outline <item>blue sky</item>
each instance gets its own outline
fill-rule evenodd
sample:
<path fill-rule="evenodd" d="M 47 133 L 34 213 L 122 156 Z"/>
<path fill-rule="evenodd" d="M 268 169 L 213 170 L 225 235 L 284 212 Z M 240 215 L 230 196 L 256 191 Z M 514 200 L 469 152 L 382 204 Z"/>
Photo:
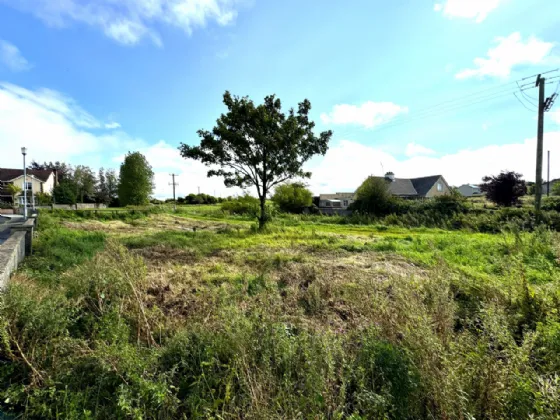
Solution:
<path fill-rule="evenodd" d="M 534 139 L 536 131 L 536 112 L 530 112 L 513 95 L 515 80 L 560 67 L 560 9 L 549 0 L 517 0 L 355 1 L 285 0 L 281 2 L 258 0 L 73 0 L 0 0 L 0 166 L 17 166 L 21 145 L 29 147 L 29 158 L 66 160 L 74 164 L 116 167 L 127 150 L 142 150 L 156 170 L 156 196 L 171 195 L 168 172 L 178 172 L 181 195 L 198 190 L 228 194 L 220 179 L 206 179 L 204 166 L 180 158 L 176 148 L 180 142 L 197 143 L 196 129 L 210 128 L 223 109 L 220 98 L 225 90 L 260 101 L 267 94 L 276 93 L 287 108 L 307 97 L 311 102 L 318 130 L 334 130 L 330 152 L 307 165 L 315 173 L 309 184 L 315 193 L 354 189 L 366 175 L 392 169 L 398 176 L 420 176 L 442 173 L 451 184 L 478 182 L 483 175 L 511 168 L 534 180 Z M 560 163 L 560 113 L 557 106 L 547 116 L 545 146 Z M 560 178 L 560 165 L 552 165 L 552 175 Z M 534 109 L 530 99 L 522 97 L 528 109 Z M 546 85 L 549 96 L 557 84 Z M 535 98 L 536 91 L 525 92 Z M 434 108 L 428 107 L 454 100 Z"/>

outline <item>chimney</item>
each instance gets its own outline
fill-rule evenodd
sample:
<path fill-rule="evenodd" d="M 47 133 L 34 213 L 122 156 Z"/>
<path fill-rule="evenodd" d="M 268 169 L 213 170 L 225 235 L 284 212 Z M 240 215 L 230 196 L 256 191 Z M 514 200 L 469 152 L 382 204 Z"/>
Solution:
<path fill-rule="evenodd" d="M 387 172 L 385 175 L 385 179 L 391 182 L 394 182 L 395 178 L 395 174 L 392 172 Z"/>

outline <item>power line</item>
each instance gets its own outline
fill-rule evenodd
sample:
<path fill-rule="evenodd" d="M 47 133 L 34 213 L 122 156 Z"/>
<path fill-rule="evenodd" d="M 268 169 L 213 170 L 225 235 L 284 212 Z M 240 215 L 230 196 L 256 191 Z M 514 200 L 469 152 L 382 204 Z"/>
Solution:
<path fill-rule="evenodd" d="M 399 116 L 379 125 L 368 132 L 376 132 L 385 129 L 392 128 L 429 118 L 436 117 L 465 108 L 475 105 L 507 97 L 518 92 L 530 99 L 534 99 L 524 91 L 537 88 L 533 82 L 520 85 L 519 82 L 539 75 L 535 75 L 522 78 L 516 81 L 510 82 L 497 86 L 445 101 L 426 107 L 420 109 L 414 112 L 413 116 Z M 336 132 L 339 137 L 350 135 L 358 131 L 362 131 L 363 127 L 355 127 Z M 545 84 L 557 83 L 550 80 L 560 78 L 560 75 L 546 79 Z M 540 74 L 546 74 L 559 71 L 560 69 L 555 69 Z M 517 100 L 521 102 L 524 107 L 528 109 L 518 96 L 515 94 Z M 529 101 L 534 107 L 536 105 Z M 465 102 L 465 98 L 470 100 Z"/>
<path fill-rule="evenodd" d="M 516 90 L 512 90 L 514 91 L 499 92 L 495 94 L 481 98 L 477 98 L 477 100 L 469 102 L 462 104 L 458 104 L 448 108 L 439 111 L 434 113 L 425 113 L 421 115 L 416 115 L 409 119 L 393 121 L 374 129 L 373 131 L 379 131 L 388 128 L 390 128 L 425 119 L 443 115 L 452 112 L 456 111 L 475 105 L 493 100 L 507 97 L 516 92 Z"/>
<path fill-rule="evenodd" d="M 533 110 L 527 107 L 524 102 L 522 102 L 520 98 L 519 98 L 515 92 L 513 94 L 516 98 L 521 104 L 522 106 L 532 113 L 536 111 L 534 110 Z"/>
<path fill-rule="evenodd" d="M 549 71 L 538 74 L 535 74 L 531 76 L 528 76 L 524 78 L 520 79 L 520 81 L 521 81 L 534 78 L 540 75 L 548 74 L 554 72 L 556 72 L 560 70 L 560 68 L 555 68 L 557 69 L 549 70 Z"/>

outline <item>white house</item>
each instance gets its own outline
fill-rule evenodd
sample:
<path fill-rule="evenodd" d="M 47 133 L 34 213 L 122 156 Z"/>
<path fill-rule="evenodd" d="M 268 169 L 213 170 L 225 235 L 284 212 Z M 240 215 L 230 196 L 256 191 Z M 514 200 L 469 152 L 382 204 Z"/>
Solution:
<path fill-rule="evenodd" d="M 468 197 L 479 195 L 483 194 L 482 193 L 479 186 L 478 185 L 470 184 L 465 184 L 458 187 L 458 190 L 463 196 Z"/>
<path fill-rule="evenodd" d="M 5 187 L 9 184 L 14 184 L 19 186 L 23 190 L 27 189 L 27 200 L 29 205 L 34 202 L 35 195 L 38 193 L 45 193 L 52 194 L 52 191 L 55 185 L 55 176 L 53 171 L 45 170 L 27 170 L 26 181 L 26 185 L 24 185 L 24 173 L 23 169 L 16 169 L 0 168 L 0 201 L 12 203 L 12 196 L 6 191 Z M 19 204 L 24 204 L 24 195 L 23 192 L 18 198 Z"/>

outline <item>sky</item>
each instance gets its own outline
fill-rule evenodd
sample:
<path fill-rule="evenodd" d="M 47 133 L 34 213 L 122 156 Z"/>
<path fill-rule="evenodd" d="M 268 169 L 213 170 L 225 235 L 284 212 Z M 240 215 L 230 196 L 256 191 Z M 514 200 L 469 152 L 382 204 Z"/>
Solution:
<path fill-rule="evenodd" d="M 350 1 L 326 0 L 0 0 L 0 167 L 22 167 L 20 147 L 28 147 L 28 160 L 58 160 L 70 163 L 117 169 L 127 151 L 144 152 L 155 173 L 155 197 L 171 197 L 170 173 L 177 173 L 178 195 L 200 192 L 224 196 L 239 192 L 225 187 L 221 178 L 206 178 L 207 168 L 197 162 L 183 159 L 177 150 L 180 143 L 199 144 L 197 129 L 211 129 L 224 108 L 221 97 L 226 90 L 261 103 L 266 95 L 277 94 L 286 110 L 309 98 L 317 132 L 330 129 L 334 132 L 327 155 L 314 157 L 305 167 L 314 174 L 307 182 L 314 194 L 355 190 L 365 177 L 391 171 L 403 178 L 442 174 L 451 186 L 479 182 L 483 176 L 510 169 L 522 173 L 527 180 L 534 180 L 537 124 L 535 74 L 547 72 L 546 97 L 560 90 L 560 39 L 560 9 L 550 0 L 354 0 Z M 551 151 L 551 178 L 560 178 L 560 97 L 545 118 L 545 151 Z"/>

